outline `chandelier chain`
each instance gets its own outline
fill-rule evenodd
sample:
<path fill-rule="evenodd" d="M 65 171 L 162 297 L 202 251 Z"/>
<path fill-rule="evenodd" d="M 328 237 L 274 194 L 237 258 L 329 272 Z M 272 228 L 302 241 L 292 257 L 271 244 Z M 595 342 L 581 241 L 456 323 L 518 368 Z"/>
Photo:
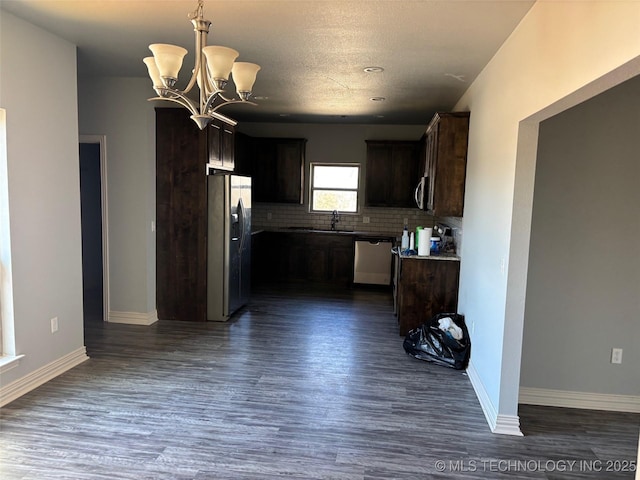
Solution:
<path fill-rule="evenodd" d="M 196 18 L 203 18 L 203 14 L 204 10 L 203 0 L 198 0 L 198 4 L 195 10 L 187 15 L 190 20 L 192 20 Z"/>

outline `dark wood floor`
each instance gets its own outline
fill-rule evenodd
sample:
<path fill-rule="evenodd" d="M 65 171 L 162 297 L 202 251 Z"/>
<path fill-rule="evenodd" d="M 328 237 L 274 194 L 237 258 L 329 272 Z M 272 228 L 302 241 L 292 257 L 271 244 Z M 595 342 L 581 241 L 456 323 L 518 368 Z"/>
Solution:
<path fill-rule="evenodd" d="M 3 480 L 96 479 L 202 480 L 207 479 L 385 479 L 514 479 L 633 478 L 633 472 L 604 472 L 605 468 L 636 460 L 639 415 L 524 406 L 519 410 L 525 438 L 491 434 L 468 379 L 465 373 L 415 360 L 404 353 L 396 327 L 389 293 L 362 289 L 316 292 L 280 288 L 258 290 L 248 306 L 230 323 L 205 323 L 161 322 L 149 327 L 91 322 L 85 335 L 90 360 L 1 409 L 0 476 Z"/>

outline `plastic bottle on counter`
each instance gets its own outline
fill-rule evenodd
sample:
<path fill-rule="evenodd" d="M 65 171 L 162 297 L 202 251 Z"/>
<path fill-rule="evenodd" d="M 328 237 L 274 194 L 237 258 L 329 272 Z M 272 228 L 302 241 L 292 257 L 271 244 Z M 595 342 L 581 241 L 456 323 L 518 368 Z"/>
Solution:
<path fill-rule="evenodd" d="M 417 226 L 415 232 L 415 243 L 416 249 L 418 248 L 420 235 L 421 235 L 423 228 L 422 226 Z"/>
<path fill-rule="evenodd" d="M 409 248 L 409 241 L 408 226 L 406 225 L 405 224 L 404 229 L 402 234 L 401 247 L 401 253 Z"/>
<path fill-rule="evenodd" d="M 415 250 L 415 243 L 414 232 L 411 232 L 409 238 L 409 250 Z"/>
<path fill-rule="evenodd" d="M 441 241 L 440 237 L 434 236 L 433 235 L 430 239 L 430 251 L 431 255 L 436 255 L 440 254 L 440 245 Z"/>

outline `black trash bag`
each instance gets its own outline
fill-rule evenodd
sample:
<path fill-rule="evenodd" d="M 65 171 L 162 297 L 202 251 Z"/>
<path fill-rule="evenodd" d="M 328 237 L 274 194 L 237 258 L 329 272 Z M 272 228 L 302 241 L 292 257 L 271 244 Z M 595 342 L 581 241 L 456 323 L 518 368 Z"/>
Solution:
<path fill-rule="evenodd" d="M 452 313 L 442 313 L 434 316 L 425 324 L 408 332 L 403 343 L 403 347 L 408 354 L 419 359 L 460 370 L 466 369 L 470 358 L 471 346 L 470 338 L 463 315 Z M 462 330 L 462 338 L 458 340 L 454 338 L 450 332 L 441 330 L 439 326 L 439 320 L 448 317 Z"/>

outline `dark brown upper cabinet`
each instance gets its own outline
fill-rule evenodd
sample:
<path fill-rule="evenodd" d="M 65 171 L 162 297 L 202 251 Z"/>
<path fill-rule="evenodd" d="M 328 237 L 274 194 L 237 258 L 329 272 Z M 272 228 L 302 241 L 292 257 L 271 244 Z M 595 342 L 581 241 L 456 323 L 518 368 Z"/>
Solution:
<path fill-rule="evenodd" d="M 251 176 L 252 172 L 253 144 L 253 138 L 236 130 L 235 137 L 235 152 L 234 161 L 235 167 L 234 172 L 237 174 Z"/>
<path fill-rule="evenodd" d="M 436 113 L 428 126 L 423 138 L 421 168 L 427 178 L 425 189 L 424 209 L 433 215 L 442 217 L 446 216 L 463 217 L 469 123 L 470 112 L 454 112 L 452 113 Z"/>
<path fill-rule="evenodd" d="M 377 141 L 367 140 L 366 172 L 365 183 L 365 205 L 373 207 L 416 207 L 413 193 L 419 178 L 419 161 L 420 143 L 416 141 Z"/>
<path fill-rule="evenodd" d="M 213 119 L 206 127 L 208 147 L 208 160 L 207 167 L 216 171 L 234 171 L 235 163 L 235 127 L 217 119 Z"/>
<path fill-rule="evenodd" d="M 306 139 L 296 138 L 284 138 L 250 137 L 251 145 L 251 152 L 250 171 L 252 178 L 253 200 L 259 202 L 303 204 L 303 191 Z"/>

